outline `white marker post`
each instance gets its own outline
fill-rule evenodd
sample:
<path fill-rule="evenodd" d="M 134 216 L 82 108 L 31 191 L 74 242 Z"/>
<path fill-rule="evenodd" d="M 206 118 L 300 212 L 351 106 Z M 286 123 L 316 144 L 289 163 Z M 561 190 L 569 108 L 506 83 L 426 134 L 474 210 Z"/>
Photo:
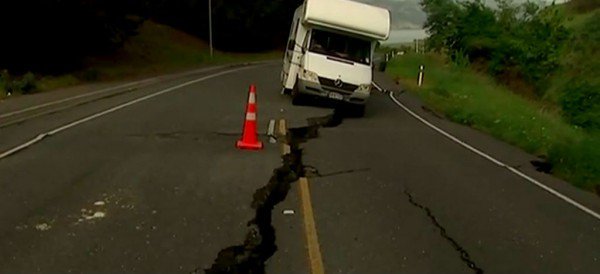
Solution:
<path fill-rule="evenodd" d="M 415 52 L 418 53 L 419 53 L 418 46 L 419 48 L 418 39 L 416 39 L 414 40 L 415 44 Z"/>
<path fill-rule="evenodd" d="M 424 79 L 424 66 L 422 65 L 420 65 L 418 76 L 418 86 L 421 87 L 423 83 Z"/>

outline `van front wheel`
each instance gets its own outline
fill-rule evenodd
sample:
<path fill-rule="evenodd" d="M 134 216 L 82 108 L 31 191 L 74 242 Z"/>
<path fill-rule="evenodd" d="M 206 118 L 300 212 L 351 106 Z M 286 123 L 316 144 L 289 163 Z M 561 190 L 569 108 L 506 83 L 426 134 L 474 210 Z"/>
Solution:
<path fill-rule="evenodd" d="M 365 115 L 365 111 L 366 105 L 362 104 L 364 105 L 355 105 L 351 106 L 351 115 L 355 117 L 362 117 Z"/>
<path fill-rule="evenodd" d="M 302 105 L 303 103 L 304 97 L 299 91 L 297 87 L 298 86 L 294 86 L 293 91 L 292 89 L 290 93 L 292 98 L 292 104 L 295 105 Z"/>
<path fill-rule="evenodd" d="M 292 95 L 292 104 L 295 105 L 301 105 L 303 104 L 304 96 L 298 92 L 292 92 L 291 97 Z"/>

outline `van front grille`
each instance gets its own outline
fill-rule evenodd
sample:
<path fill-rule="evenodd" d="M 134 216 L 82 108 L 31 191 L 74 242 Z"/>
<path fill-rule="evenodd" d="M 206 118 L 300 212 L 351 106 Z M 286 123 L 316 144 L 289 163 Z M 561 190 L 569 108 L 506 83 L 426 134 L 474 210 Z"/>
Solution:
<path fill-rule="evenodd" d="M 344 82 L 343 81 L 340 87 L 339 87 L 335 85 L 335 80 L 323 77 L 318 77 L 319 81 L 320 84 L 325 87 L 333 88 L 340 91 L 353 92 L 358 88 L 358 86 Z"/>

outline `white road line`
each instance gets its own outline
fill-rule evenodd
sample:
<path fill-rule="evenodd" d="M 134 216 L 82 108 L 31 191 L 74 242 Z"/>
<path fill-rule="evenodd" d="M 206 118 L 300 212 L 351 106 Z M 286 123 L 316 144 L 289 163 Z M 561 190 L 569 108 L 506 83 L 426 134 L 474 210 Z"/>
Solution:
<path fill-rule="evenodd" d="M 30 111 L 54 105 L 74 100 L 91 96 L 120 89 L 129 87 L 137 85 L 141 85 L 157 81 L 163 76 L 154 77 L 125 84 L 124 84 L 95 91 L 67 98 L 46 103 L 15 111 L 3 114 L 0 114 L 0 119 L 9 117 Z M 218 67 L 213 67 L 201 69 L 196 70 L 185 73 L 175 75 L 173 76 L 179 77 L 183 77 L 188 76 L 194 74 L 221 69 L 227 66 L 216 66 Z"/>
<path fill-rule="evenodd" d="M 5 158 L 31 146 L 39 142 L 45 138 L 66 130 L 81 124 L 111 113 L 132 105 L 175 90 L 200 82 L 213 78 L 227 74 L 247 69 L 253 68 L 253 66 L 246 67 L 229 70 L 217 73 L 194 80 L 159 91 L 122 104 L 106 110 L 81 119 L 70 123 L 50 131 L 40 134 L 36 137 L 25 143 L 15 147 L 7 151 L 0 153 L 0 159 Z"/>
<path fill-rule="evenodd" d="M 146 79 L 148 80 L 139 81 L 125 84 L 113 87 L 107 88 L 92 92 L 79 95 L 55 101 L 50 102 L 19 110 L 3 114 L 0 114 L 0 118 L 5 118 L 16 115 L 26 112 L 42 108 L 49 106 L 66 102 L 99 94 L 115 90 L 132 86 L 139 84 L 142 84 L 146 82 L 150 82 L 155 79 Z"/>
<path fill-rule="evenodd" d="M 384 91 L 376 82 L 372 82 L 374 87 L 379 91 L 381 92 L 385 92 Z"/>
<path fill-rule="evenodd" d="M 600 220 L 600 214 L 583 205 L 563 194 L 552 188 L 547 186 L 516 169 L 477 149 L 439 128 L 426 120 L 411 110 L 394 97 L 393 92 L 390 92 L 389 95 L 392 100 L 405 111 L 418 120 L 449 139 L 469 150 L 490 161 L 499 166 L 505 168 L 516 175 L 522 178 L 553 195 L 566 202 L 574 206 L 593 217 Z"/>

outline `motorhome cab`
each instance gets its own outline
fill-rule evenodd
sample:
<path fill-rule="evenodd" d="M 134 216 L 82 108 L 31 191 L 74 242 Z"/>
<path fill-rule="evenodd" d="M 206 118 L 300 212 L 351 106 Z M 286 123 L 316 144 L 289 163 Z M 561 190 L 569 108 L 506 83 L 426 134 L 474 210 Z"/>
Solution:
<path fill-rule="evenodd" d="M 372 82 L 372 58 L 377 42 L 388 38 L 390 30 L 390 14 L 388 10 L 357 2 L 346 0 L 306 0 L 295 12 L 288 41 L 281 78 L 285 93 L 291 93 L 294 103 L 298 103 L 298 98 L 304 94 L 318 96 L 346 102 L 355 105 L 361 113 L 370 94 Z"/>

